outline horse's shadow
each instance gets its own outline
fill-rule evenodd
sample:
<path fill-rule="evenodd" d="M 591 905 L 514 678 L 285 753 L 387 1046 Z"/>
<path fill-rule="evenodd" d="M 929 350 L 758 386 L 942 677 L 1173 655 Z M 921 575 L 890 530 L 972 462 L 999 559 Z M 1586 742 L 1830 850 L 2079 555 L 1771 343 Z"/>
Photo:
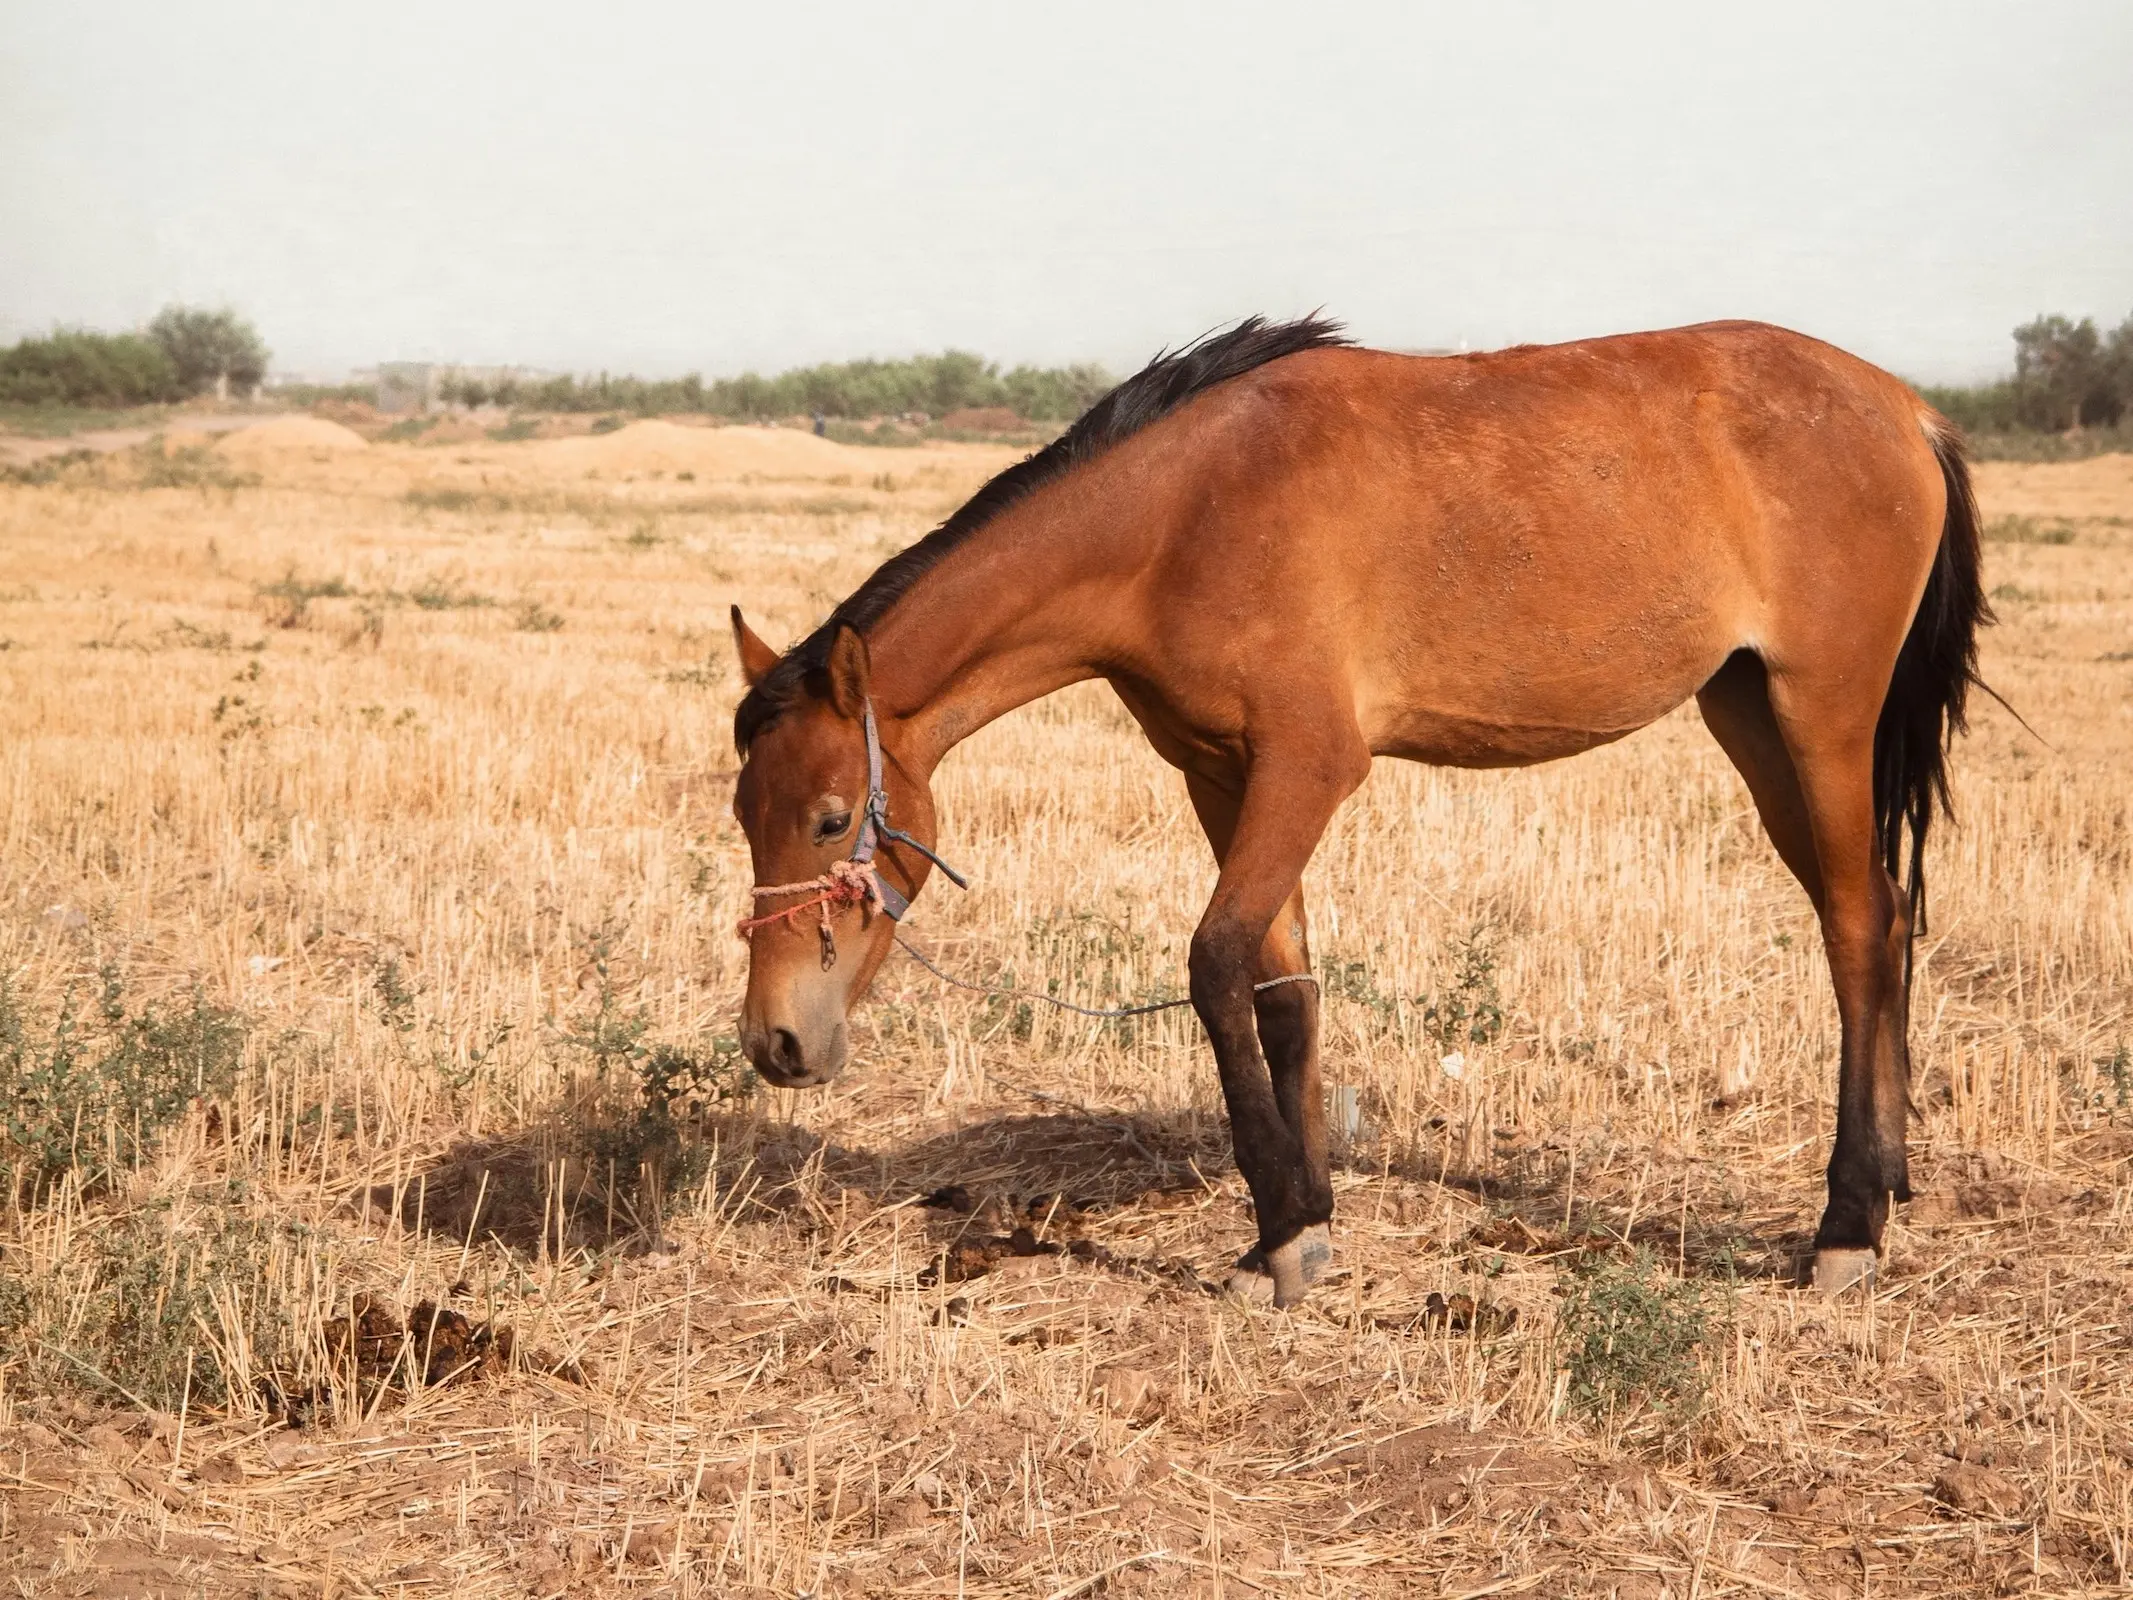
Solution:
<path fill-rule="evenodd" d="M 823 1176 L 884 1202 L 960 1188 L 979 1201 L 989 1195 L 1025 1200 L 1057 1197 L 1081 1210 L 1109 1210 L 1144 1198 L 1205 1190 L 1211 1177 L 1233 1168 L 1226 1129 L 1217 1121 L 1181 1112 L 1090 1113 L 1071 1111 L 993 1117 L 934 1133 L 887 1151 L 860 1151 L 824 1144 L 820 1160 Z"/>
<path fill-rule="evenodd" d="M 743 1113 L 713 1117 L 661 1168 L 632 1170 L 589 1151 L 584 1131 L 552 1126 L 498 1138 L 463 1140 L 425 1169 L 397 1183 L 374 1185 L 355 1198 L 373 1220 L 464 1246 L 492 1244 L 523 1260 L 640 1252 L 658 1247 L 669 1203 L 661 1191 L 704 1186 L 723 1214 L 763 1220 L 812 1211 L 826 1195 L 851 1195 L 877 1207 L 925 1200 L 948 1220 L 978 1217 L 997 1230 L 1061 1207 L 1085 1217 L 1140 1203 L 1162 1206 L 1203 1193 L 1234 1169 L 1225 1123 L 1194 1112 L 1087 1112 L 1076 1110 L 993 1116 L 874 1149 L 851 1146 L 794 1125 Z M 1418 1184 L 1451 1188 L 1482 1202 L 1487 1214 L 1464 1241 L 1470 1251 L 1565 1257 L 1643 1252 L 1691 1277 L 1764 1281 L 1797 1277 L 1808 1241 L 1779 1216 L 1643 1209 L 1582 1190 L 1567 1196 L 1563 1176 L 1517 1161 L 1491 1173 L 1459 1174 L 1440 1162 L 1395 1163 L 1380 1169 Z M 1358 1159 L 1344 1163 L 1357 1172 L 1378 1164 Z"/>
<path fill-rule="evenodd" d="M 1570 1189 L 1567 1173 L 1544 1177 L 1527 1163 L 1515 1182 L 1446 1178 L 1445 1183 L 1482 1197 L 1487 1216 L 1467 1234 L 1466 1247 L 1474 1252 L 1549 1256 L 1572 1261 L 1594 1258 L 1644 1258 L 1686 1277 L 1726 1281 L 1798 1281 L 1807 1256 L 1809 1237 L 1787 1211 L 1755 1216 L 1714 1196 L 1685 1208 L 1640 1206 L 1636 1200 Z"/>
<path fill-rule="evenodd" d="M 808 1209 L 825 1192 L 851 1192 L 878 1206 L 931 1198 L 943 1211 L 966 1213 L 992 1206 L 1021 1212 L 1052 1203 L 1095 1214 L 1146 1199 L 1200 1192 L 1232 1166 L 1226 1132 L 1219 1121 L 1187 1113 L 1069 1113 L 996 1116 L 882 1148 L 855 1148 L 796 1126 L 743 1115 L 708 1118 L 688 1145 L 659 1164 L 632 1170 L 554 1128 L 459 1142 L 428 1166 L 396 1182 L 369 1186 L 353 1198 L 370 1220 L 469 1247 L 487 1242 L 525 1259 L 656 1248 L 670 1202 L 661 1190 L 708 1185 L 711 1200 L 730 1213 L 764 1218 Z"/>

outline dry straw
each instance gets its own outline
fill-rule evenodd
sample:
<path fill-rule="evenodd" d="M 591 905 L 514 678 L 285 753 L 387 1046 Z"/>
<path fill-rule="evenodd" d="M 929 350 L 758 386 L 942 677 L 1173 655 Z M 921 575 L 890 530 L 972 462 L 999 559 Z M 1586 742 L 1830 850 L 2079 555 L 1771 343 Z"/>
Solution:
<path fill-rule="evenodd" d="M 1189 1012 L 1108 1024 L 953 992 L 894 962 L 855 1027 L 856 1065 L 827 1092 L 743 1095 L 729 1044 L 749 867 L 730 818 L 728 601 L 789 638 L 1006 458 L 979 448 L 747 452 L 664 434 L 631 444 L 246 449 L 244 479 L 142 489 L 120 472 L 0 489 L 0 951 L 18 1072 L 45 1063 L 70 995 L 96 1065 L 143 1019 L 173 1027 L 194 988 L 245 1030 L 228 1086 L 151 1128 L 132 1088 L 64 1132 L 56 1177 L 17 1189 L 0 1224 L 0 1571 L 30 1592 L 557 1593 L 1094 1595 L 2101 1593 L 2124 1581 L 2133 1537 L 2133 1394 L 2126 1385 L 2133 1090 L 2129 531 L 2133 485 L 2122 460 L 1985 470 L 1989 511 L 2066 522 L 2071 538 L 1990 547 L 2002 618 L 1985 667 L 2059 753 L 1987 710 L 1957 762 L 1960 826 L 1938 841 L 1915 1016 L 1918 1200 L 1899 1219 L 1879 1298 L 1825 1305 L 1790 1286 L 1829 1132 L 1833 1015 L 1813 921 L 1692 712 L 1574 763 L 1512 775 L 1383 769 L 1337 821 L 1309 874 L 1331 1080 L 1358 1091 L 1338 1181 L 1340 1272 L 1296 1314 L 1251 1312 L 1204 1292 L 1251 1233 L 1207 1056 Z M 945 837 L 977 888 L 921 900 L 913 928 L 952 970 L 1110 1006 L 1173 995 L 1211 868 L 1179 784 L 1094 686 L 1013 715 L 958 753 L 941 779 Z M 424 1300 L 513 1335 L 510 1371 L 437 1371 L 406 1314 Z M 392 1313 L 368 1376 L 347 1364 L 356 1295 Z M 1693 1304 L 1701 1341 L 1660 1320 Z"/>

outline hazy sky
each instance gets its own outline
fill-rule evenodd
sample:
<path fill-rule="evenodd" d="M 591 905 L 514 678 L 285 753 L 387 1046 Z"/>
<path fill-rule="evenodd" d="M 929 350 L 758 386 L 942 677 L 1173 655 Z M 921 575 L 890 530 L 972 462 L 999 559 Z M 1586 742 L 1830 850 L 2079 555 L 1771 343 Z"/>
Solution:
<path fill-rule="evenodd" d="M 2133 5 L 1932 3 L 1167 5 L 1047 4 L 363 4 L 0 0 L 0 333 L 137 323 L 166 300 L 233 304 L 256 319 L 284 370 L 326 372 L 400 357 L 705 373 L 961 345 L 1010 361 L 1096 358 L 1118 367 L 1242 313 L 1329 309 L 1369 342 L 1397 347 L 1487 345 L 1742 315 L 1800 326 L 1920 379 L 1979 377 L 2007 365 L 2009 327 L 2044 308 L 2115 322 L 2133 310 Z"/>

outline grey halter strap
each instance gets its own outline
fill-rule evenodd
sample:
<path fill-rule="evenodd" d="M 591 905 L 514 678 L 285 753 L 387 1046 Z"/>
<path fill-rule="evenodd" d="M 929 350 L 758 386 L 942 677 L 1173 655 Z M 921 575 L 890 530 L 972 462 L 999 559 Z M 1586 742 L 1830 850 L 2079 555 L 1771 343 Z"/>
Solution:
<path fill-rule="evenodd" d="M 849 859 L 856 865 L 872 866 L 879 839 L 891 840 L 917 851 L 942 871 L 959 889 L 969 889 L 968 879 L 942 859 L 934 850 L 890 824 L 884 783 L 883 756 L 875 715 L 870 700 L 863 702 L 863 725 L 867 762 L 867 792 L 858 836 Z M 909 908 L 910 900 L 884 878 L 876 868 L 874 877 L 883 911 L 894 921 L 900 921 Z"/>

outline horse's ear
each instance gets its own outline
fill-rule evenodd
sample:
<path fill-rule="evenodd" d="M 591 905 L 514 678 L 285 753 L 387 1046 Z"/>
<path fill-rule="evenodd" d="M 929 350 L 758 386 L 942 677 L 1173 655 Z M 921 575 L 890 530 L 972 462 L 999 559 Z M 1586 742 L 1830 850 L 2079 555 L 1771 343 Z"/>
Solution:
<path fill-rule="evenodd" d="M 870 661 L 866 644 L 857 630 L 846 624 L 839 627 L 830 648 L 827 672 L 831 703 L 841 715 L 856 720 L 861 716 L 870 694 Z"/>
<path fill-rule="evenodd" d="M 744 620 L 740 607 L 736 603 L 730 610 L 738 659 L 745 682 L 752 688 L 775 666 L 780 655 L 756 634 Z"/>

